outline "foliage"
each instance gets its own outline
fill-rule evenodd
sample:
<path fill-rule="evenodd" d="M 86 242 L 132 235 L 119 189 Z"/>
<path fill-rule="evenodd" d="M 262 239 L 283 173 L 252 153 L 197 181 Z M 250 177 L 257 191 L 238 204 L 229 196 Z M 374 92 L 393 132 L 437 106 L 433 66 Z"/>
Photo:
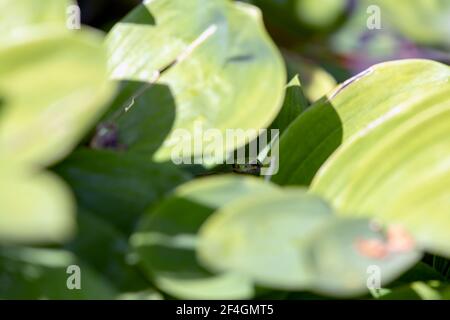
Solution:
<path fill-rule="evenodd" d="M 0 299 L 204 299 L 301 298 L 450 299 L 449 267 L 450 249 L 450 67 L 444 62 L 418 58 L 377 63 L 350 77 L 365 61 L 339 65 L 339 56 L 356 45 L 342 37 L 342 33 L 362 36 L 363 0 L 353 9 L 349 0 L 326 0 L 328 11 L 311 1 L 147 0 L 114 25 L 107 35 L 85 26 L 78 31 L 66 29 L 66 9 L 72 2 L 57 0 L 0 0 L 0 9 L 9 13 L 0 19 Z M 260 176 L 260 171 L 233 163 L 217 164 L 211 154 L 231 155 L 257 138 L 257 133 L 238 140 L 235 146 L 206 143 L 197 127 L 225 135 L 228 129 L 280 129 L 278 172 L 272 176 Z M 444 17 L 449 7 L 442 1 L 414 1 L 404 15 L 424 28 L 412 29 L 395 17 L 402 7 L 401 2 L 373 1 L 383 9 L 394 34 L 431 50 L 448 50 L 448 30 Z M 175 164 L 170 158 L 180 145 L 189 151 L 188 158 L 206 157 L 206 165 Z M 82 269 L 82 290 L 67 289 L 67 267 L 75 265 Z M 368 288 L 371 273 L 379 272 L 381 288 Z M 257 157 L 276 156 L 273 143 Z M 180 130 L 190 138 L 180 140 Z"/>

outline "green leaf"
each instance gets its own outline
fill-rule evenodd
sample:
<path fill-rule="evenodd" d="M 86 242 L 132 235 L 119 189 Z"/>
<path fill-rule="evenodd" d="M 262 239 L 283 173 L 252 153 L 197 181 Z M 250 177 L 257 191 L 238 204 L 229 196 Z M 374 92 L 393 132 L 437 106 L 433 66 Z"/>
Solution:
<path fill-rule="evenodd" d="M 286 87 L 286 91 L 285 98 L 282 109 L 270 127 L 280 130 L 280 134 L 289 126 L 291 122 L 295 120 L 297 116 L 306 110 L 308 106 L 308 102 L 303 94 L 302 87 L 298 75 L 294 76 Z"/>
<path fill-rule="evenodd" d="M 0 192 L 1 196 L 0 207 L 0 242 L 57 242 L 66 240 L 74 234 L 74 215 L 73 200 L 67 187 L 60 179 L 52 174 L 43 172 L 38 173 L 26 167 L 2 163 L 0 171 Z"/>
<path fill-rule="evenodd" d="M 150 286 L 146 280 L 127 259 L 129 248 L 127 237 L 113 226 L 107 221 L 100 218 L 95 214 L 83 209 L 79 209 L 77 216 L 77 221 L 78 229 L 77 236 L 70 242 L 65 247 L 101 274 L 117 287 L 120 291 L 133 291 L 146 289 Z"/>
<path fill-rule="evenodd" d="M 63 162 L 53 169 L 64 178 L 74 191 L 79 205 L 107 221 L 126 234 L 132 230 L 136 221 L 146 209 L 178 185 L 188 180 L 191 176 L 179 170 L 171 163 L 156 164 L 141 156 L 127 153 L 117 153 L 110 151 L 79 149 Z"/>
<path fill-rule="evenodd" d="M 79 299 L 111 299 L 115 297 L 117 293 L 115 289 L 98 274 L 94 272 L 73 255 L 67 251 L 54 249 L 45 249 L 14 247 L 2 248 L 0 251 L 0 299 L 60 299 L 64 300 Z M 67 285 L 68 279 L 73 273 L 67 273 L 68 266 L 76 265 L 80 267 L 80 280 L 81 290 L 74 289 L 70 290 Z"/>
<path fill-rule="evenodd" d="M 328 94 L 326 99 L 321 99 L 297 118 L 285 132 L 280 140 L 280 154 L 286 155 L 280 158 L 279 172 L 271 179 L 276 183 L 284 185 L 289 184 L 308 185 L 320 167 L 339 146 L 373 127 L 378 126 L 392 117 L 397 113 L 402 113 L 419 100 L 431 95 L 430 90 L 438 91 L 447 85 L 450 69 L 446 66 L 429 60 L 403 60 L 379 64 L 372 67 L 342 84 L 332 92 Z"/>
<path fill-rule="evenodd" d="M 448 214 L 449 202 L 448 192 L 450 185 L 450 84 L 445 82 L 420 94 L 416 91 L 417 96 L 411 97 L 371 128 L 360 132 L 356 138 L 343 145 L 327 162 L 321 169 L 312 184 L 312 191 L 329 199 L 341 214 L 349 216 L 363 216 L 375 218 L 384 223 L 401 225 L 411 233 L 419 247 L 441 255 L 450 256 L 450 218 Z"/>
<path fill-rule="evenodd" d="M 54 28 L 65 28 L 67 17 L 67 8 L 74 3 L 70 0 L 43 0 L 39 1 L 27 0 L 2 0 L 0 3 L 0 11 L 5 13 L 0 21 L 0 38 L 2 42 L 2 46 L 4 46 L 28 40 L 30 37 L 45 33 Z"/>
<path fill-rule="evenodd" d="M 115 87 L 108 81 L 106 66 L 106 54 L 101 44 L 101 36 L 90 32 L 72 33 L 57 30 L 21 44 L 0 50 L 0 96 L 2 100 L 2 113 L 0 119 L 0 152 L 3 158 L 29 163 L 35 166 L 44 166 L 55 162 L 68 154 L 102 113 Z M 45 81 L 39 81 L 35 75 L 45 75 Z"/>
<path fill-rule="evenodd" d="M 170 158 L 171 152 L 176 145 L 189 145 L 193 140 L 203 141 L 203 135 L 195 127 L 201 127 L 204 131 L 213 128 L 225 134 L 226 129 L 235 128 L 256 130 L 267 127 L 274 120 L 282 105 L 286 78 L 282 58 L 265 31 L 260 14 L 257 9 L 249 5 L 222 0 L 205 1 L 197 0 L 158 0 L 145 2 L 112 29 L 107 40 L 112 79 L 138 81 L 142 82 L 145 89 L 159 71 L 164 71 L 157 83 L 167 86 L 172 98 L 163 105 L 170 115 L 175 104 L 176 114 L 171 131 L 164 144 L 155 155 L 155 159 L 162 161 Z M 151 143 L 153 137 L 143 130 L 129 127 L 126 133 L 119 131 L 119 138 L 127 140 L 129 150 L 142 151 L 142 146 Z M 223 155 L 231 151 L 230 146 L 214 146 L 216 154 Z M 179 142 L 178 129 L 186 129 L 190 135 L 187 140 Z M 256 133 L 244 139 L 239 139 L 235 147 L 240 147 L 256 137 Z M 137 110 L 132 109 L 120 116 L 125 118 Z M 190 150 L 191 155 L 200 155 L 200 150 Z M 126 137 L 133 134 L 135 138 L 131 140 Z M 186 12 L 195 13 L 195 17 L 186 14 Z"/>
<path fill-rule="evenodd" d="M 287 190 L 281 192 L 247 196 L 221 208 L 205 222 L 200 231 L 198 254 L 200 261 L 211 270 L 218 272 L 231 272 L 249 277 L 258 284 L 271 288 L 289 290 L 309 290 L 330 296 L 355 296 L 368 292 L 369 269 L 375 265 L 380 274 L 379 285 L 392 281 L 420 259 L 421 254 L 416 250 L 408 250 L 404 252 L 387 252 L 383 256 L 377 257 L 359 248 L 360 242 L 380 241 L 381 245 L 387 245 L 387 238 L 382 231 L 372 230 L 370 221 L 366 219 L 341 219 L 334 216 L 331 208 L 320 198 L 308 194 L 303 190 Z"/>
<path fill-rule="evenodd" d="M 311 239 L 309 251 L 313 261 L 313 269 L 316 274 L 316 281 L 314 285 L 314 291 L 334 296 L 346 297 L 361 294 L 367 291 L 369 284 L 375 284 L 370 281 L 372 277 L 380 276 L 379 284 L 383 285 L 392 281 L 417 262 L 421 257 L 421 253 L 416 250 L 412 250 L 396 253 L 389 253 L 385 256 L 377 257 L 365 252 L 358 248 L 358 242 L 363 241 L 369 241 L 378 240 L 383 242 L 387 241 L 385 235 L 373 229 L 368 219 L 336 219 L 331 221 L 317 232 L 315 237 Z"/>
<path fill-rule="evenodd" d="M 309 257 L 306 253 L 306 245 L 309 239 L 320 225 L 330 218 L 331 210 L 325 203 L 316 197 L 307 195 L 302 190 L 286 191 L 282 193 L 276 193 L 268 192 L 262 195 L 250 195 L 221 208 L 201 227 L 198 251 L 199 257 L 203 264 L 213 270 L 221 272 L 230 271 L 242 274 L 251 278 L 259 284 L 281 289 L 298 289 L 309 287 L 314 279 L 313 275 L 314 271 L 309 263 Z"/>
<path fill-rule="evenodd" d="M 375 0 L 370 3 L 379 5 L 386 20 L 406 36 L 412 40 L 425 45 L 442 45 L 450 49 L 450 30 L 449 25 L 450 3 L 446 0 L 401 0 L 397 1 L 381 0 Z"/>
<path fill-rule="evenodd" d="M 8 12 L 0 23 L 1 37 L 0 58 L 2 62 L 0 66 L 0 161 L 4 167 L 1 173 L 2 202 L 0 206 L 0 242 L 59 242 L 67 240 L 73 234 L 73 200 L 66 186 L 52 175 L 39 172 L 40 169 L 61 159 L 71 151 L 94 122 L 102 113 L 115 87 L 108 79 L 106 60 L 106 51 L 102 44 L 102 36 L 92 31 L 70 32 L 63 26 L 68 1 L 47 0 L 39 2 L 6 0 L 0 3 L 0 8 Z"/>
<path fill-rule="evenodd" d="M 196 255 L 197 231 L 206 219 L 213 213 L 215 209 L 249 194 L 259 195 L 278 190 L 277 187 L 254 178 L 229 175 L 203 178 L 192 181 L 177 188 L 172 196 L 163 201 L 160 205 L 147 212 L 140 223 L 137 231 L 131 238 L 131 243 L 135 249 L 139 264 L 148 275 L 160 289 L 173 296 L 184 299 L 239 299 L 250 298 L 254 295 L 253 284 L 245 277 L 233 273 L 217 274 L 210 274 L 197 263 Z"/>
<path fill-rule="evenodd" d="M 280 189 L 276 185 L 263 181 L 259 179 L 246 176 L 244 177 L 237 175 L 221 175 L 199 179 L 183 185 L 178 188 L 177 193 L 181 196 L 211 208 L 219 208 L 229 203 L 249 194 L 260 194 L 270 192 L 280 192 Z"/>

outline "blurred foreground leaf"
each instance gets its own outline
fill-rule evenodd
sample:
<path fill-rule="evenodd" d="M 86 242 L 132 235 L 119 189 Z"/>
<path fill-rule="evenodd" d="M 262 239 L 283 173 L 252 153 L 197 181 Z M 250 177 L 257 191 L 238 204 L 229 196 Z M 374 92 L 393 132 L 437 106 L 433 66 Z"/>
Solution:
<path fill-rule="evenodd" d="M 0 227 L 0 242 L 60 242 L 68 239 L 73 234 L 73 202 L 68 190 L 56 177 L 40 172 L 42 168 L 59 160 L 68 154 L 100 116 L 114 90 L 114 85 L 108 80 L 105 50 L 102 45 L 102 36 L 92 31 L 69 32 L 62 23 L 66 17 L 66 6 L 69 2 L 48 0 L 38 2 L 9 0 L 0 2 L 0 8 L 8 11 L 0 21 L 0 27 L 2 31 L 0 50 L 0 160 L 2 164 L 1 178 Z"/>
<path fill-rule="evenodd" d="M 420 252 L 411 250 L 400 253 L 388 253 L 380 257 L 372 256 L 370 250 L 366 252 L 359 248 L 361 241 L 370 244 L 377 241 L 382 245 L 387 239 L 382 232 L 372 230 L 368 219 L 340 219 L 335 217 L 331 208 L 320 198 L 308 194 L 303 190 L 285 190 L 276 193 L 268 192 L 262 195 L 250 195 L 224 206 L 208 219 L 201 228 L 198 249 L 200 261 L 213 271 L 232 272 L 245 275 L 257 283 L 271 288 L 289 290 L 309 290 L 332 296 L 353 296 L 367 292 L 368 288 L 367 280 L 370 267 L 375 265 L 381 274 L 379 283 L 386 283 L 394 279 L 416 262 L 421 256 Z"/>
<path fill-rule="evenodd" d="M 139 226 L 138 230 L 132 237 L 130 241 L 136 251 L 138 261 L 146 273 L 160 289 L 177 298 L 192 299 L 238 299 L 251 298 L 254 294 L 253 284 L 244 276 L 232 273 L 227 273 L 215 275 L 208 272 L 197 263 L 196 254 L 197 231 L 206 219 L 213 213 L 216 208 L 250 194 L 260 195 L 272 190 L 276 192 L 276 186 L 259 182 L 254 178 L 242 178 L 238 176 L 222 176 L 198 179 L 181 186 L 175 190 L 174 194 L 152 210 L 148 211 Z"/>

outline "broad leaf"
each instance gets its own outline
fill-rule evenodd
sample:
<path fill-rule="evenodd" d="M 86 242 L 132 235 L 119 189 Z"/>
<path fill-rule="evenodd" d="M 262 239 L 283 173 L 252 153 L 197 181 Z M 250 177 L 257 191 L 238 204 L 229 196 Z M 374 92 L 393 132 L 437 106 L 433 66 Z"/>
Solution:
<path fill-rule="evenodd" d="M 131 243 L 136 250 L 137 258 L 144 271 L 155 283 L 162 290 L 175 297 L 189 299 L 238 299 L 249 298 L 253 296 L 253 284 L 245 276 L 229 273 L 215 275 L 208 272 L 197 263 L 196 255 L 197 231 L 204 222 L 218 207 L 236 200 L 248 194 L 264 194 L 268 192 L 278 192 L 276 187 L 253 178 L 244 178 L 231 176 L 224 176 L 203 178 L 188 183 L 177 188 L 173 195 L 148 212 L 141 222 L 137 232 L 131 238 Z"/>
<path fill-rule="evenodd" d="M 67 239 L 73 235 L 75 219 L 73 215 L 74 210 L 73 200 L 67 186 L 57 177 L 52 174 L 43 172 L 38 173 L 26 167 L 2 163 L 0 170 L 0 193 L 1 197 L 0 206 L 0 242 L 41 242 L 45 241 L 56 242 Z"/>
<path fill-rule="evenodd" d="M 2 42 L 2 46 L 10 45 L 27 40 L 31 37 L 41 35 L 52 29 L 59 28 L 65 28 L 67 17 L 66 13 L 69 6 L 73 4 L 73 0 L 43 0 L 39 1 L 31 0 L 2 0 L 0 3 L 0 11 L 4 13 L 0 21 L 0 38 Z"/>
<path fill-rule="evenodd" d="M 274 121 L 270 127 L 275 129 L 279 129 L 281 134 L 290 124 L 293 121 L 297 118 L 297 116 L 306 110 L 308 106 L 308 103 L 303 93 L 302 86 L 299 78 L 297 74 L 291 81 L 287 84 L 286 89 L 285 99 L 281 110 L 277 117 Z"/>
<path fill-rule="evenodd" d="M 342 146 L 326 163 L 321 169 L 312 184 L 312 191 L 322 195 L 331 201 L 336 209 L 343 215 L 372 217 L 389 224 L 400 224 L 411 233 L 420 247 L 441 255 L 450 256 L 450 217 L 448 213 L 450 202 L 448 195 L 450 184 L 450 85 L 445 81 L 424 92 L 416 91 L 410 99 L 406 100 L 381 120 L 361 132 L 353 139 Z"/>
<path fill-rule="evenodd" d="M 417 262 L 422 255 L 414 246 L 401 251 L 388 251 L 389 237 L 380 230 L 374 230 L 369 219 L 341 219 L 334 216 L 331 208 L 320 198 L 308 194 L 303 190 L 291 190 L 287 189 L 282 192 L 272 192 L 259 195 L 248 195 L 221 208 L 205 222 L 200 231 L 198 254 L 201 262 L 208 268 L 217 272 L 231 272 L 249 277 L 258 284 L 271 288 L 289 290 L 308 290 L 331 296 L 356 296 L 367 292 L 370 267 L 375 266 L 379 272 L 379 284 L 386 284 L 394 279 Z M 379 249 L 383 250 L 382 255 L 377 256 Z M 374 242 L 379 248 L 373 247 Z"/>
<path fill-rule="evenodd" d="M 430 95 L 429 90 L 439 91 L 441 87 L 447 86 L 450 70 L 447 66 L 429 60 L 402 60 L 380 64 L 372 67 L 342 84 L 324 98 L 317 102 L 294 121 L 284 134 L 280 140 L 280 154 L 286 155 L 280 158 L 280 171 L 271 179 L 278 184 L 293 184 L 308 185 L 320 167 L 337 148 L 361 133 L 388 120 L 396 114 L 404 112 L 411 106 Z"/>
<path fill-rule="evenodd" d="M 412 40 L 424 45 L 441 45 L 450 48 L 450 30 L 449 26 L 450 6 L 450 2 L 446 0 L 399 0 L 395 1 L 383 0 L 377 0 L 373 1 L 367 1 L 372 4 L 376 4 L 380 6 L 385 19 L 387 20 L 402 33 Z"/>
<path fill-rule="evenodd" d="M 313 269 L 316 274 L 316 281 L 314 285 L 314 291 L 334 296 L 352 296 L 366 292 L 370 284 L 374 286 L 387 284 L 399 276 L 418 261 L 422 255 L 417 249 L 406 250 L 402 252 L 388 252 L 384 255 L 377 256 L 375 252 L 370 252 L 372 248 L 360 246 L 364 242 L 368 244 L 374 241 L 387 242 L 384 234 L 372 228 L 370 222 L 366 219 L 335 219 L 322 228 L 310 242 L 310 256 L 313 262 Z"/>
<path fill-rule="evenodd" d="M 157 82 L 161 85 L 167 86 L 172 98 L 165 102 L 161 101 L 159 107 L 165 107 L 169 115 L 175 105 L 176 114 L 171 132 L 163 145 L 156 153 L 155 160 L 168 160 L 171 156 L 171 151 L 176 146 L 189 146 L 194 140 L 203 142 L 203 132 L 213 127 L 225 135 L 225 130 L 235 128 L 257 130 L 268 126 L 274 120 L 282 104 L 286 78 L 283 63 L 280 55 L 265 31 L 260 14 L 257 9 L 248 5 L 224 0 L 201 1 L 197 0 L 157 0 L 145 2 L 111 30 L 107 42 L 111 75 L 113 79 L 138 81 L 142 82 L 145 90 L 148 83 L 157 78 L 158 71 L 165 71 Z M 119 138 L 127 141 L 129 150 L 143 151 L 142 146 L 152 143 L 153 136 L 139 126 L 135 128 L 130 126 L 126 131 L 119 130 Z M 132 108 L 121 114 L 119 109 L 120 118 L 132 117 L 136 120 L 140 111 Z M 214 145 L 216 154 L 224 155 L 233 149 L 230 145 L 226 146 Z M 240 147 L 257 136 L 251 133 L 247 139 L 239 138 L 235 147 Z M 180 141 L 178 128 L 187 130 L 185 140 Z M 188 155 L 200 155 L 201 151 L 190 149 Z M 136 137 L 131 140 L 127 137 L 132 134 Z M 158 108 L 147 104 L 146 108 Z M 114 116 L 106 121 L 115 121 Z M 136 90 L 136 94 L 146 91 Z M 187 11 L 194 15 L 186 15 Z M 126 102 L 122 107 L 128 107 Z M 193 130 L 199 127 L 203 130 Z"/>
<path fill-rule="evenodd" d="M 0 152 L 2 166 L 1 177 L 0 241 L 12 242 L 54 242 L 66 240 L 73 233 L 73 201 L 66 187 L 56 178 L 39 170 L 64 157 L 70 152 L 102 112 L 114 90 L 114 85 L 108 80 L 106 62 L 106 52 L 101 43 L 101 36 L 92 31 L 72 32 L 68 31 L 63 24 L 68 1 L 45 0 L 40 2 L 4 0 L 0 4 L 0 9 L 9 12 L 0 22 L 1 35 L 0 60 Z"/>
<path fill-rule="evenodd" d="M 314 280 L 314 272 L 306 251 L 308 240 L 322 224 L 330 218 L 331 210 L 324 202 L 315 197 L 306 195 L 303 190 L 287 191 L 276 193 L 269 192 L 262 195 L 252 195 L 221 208 L 203 225 L 200 232 L 199 257 L 204 264 L 213 270 L 222 272 L 229 271 L 240 273 L 249 277 L 258 283 L 274 288 L 291 289 L 300 289 L 309 287 Z"/>
<path fill-rule="evenodd" d="M 113 85 L 107 80 L 105 51 L 101 45 L 101 38 L 96 34 L 84 32 L 80 33 L 70 33 L 57 30 L 39 38 L 36 38 L 27 42 L 0 50 L 0 94 L 2 113 L 0 119 L 0 153 L 3 158 L 29 163 L 36 166 L 48 165 L 65 156 L 76 144 L 99 117 L 112 93 Z M 42 75 L 44 79 L 38 80 L 35 75 Z"/>

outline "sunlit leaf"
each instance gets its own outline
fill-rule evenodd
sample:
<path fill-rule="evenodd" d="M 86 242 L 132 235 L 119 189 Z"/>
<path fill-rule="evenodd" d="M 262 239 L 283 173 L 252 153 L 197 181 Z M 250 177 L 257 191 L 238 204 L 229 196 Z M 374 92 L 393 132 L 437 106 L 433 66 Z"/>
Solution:
<path fill-rule="evenodd" d="M 13 165 L 6 165 L 2 163 L 0 170 L 0 192 L 1 196 L 0 207 L 0 242 L 36 242 L 51 241 L 58 242 L 70 238 L 74 232 L 74 209 L 73 200 L 66 185 L 57 177 L 49 173 L 37 173 L 25 167 Z"/>
<path fill-rule="evenodd" d="M 71 0 L 44 0 L 40 1 L 28 0 L 2 0 L 0 3 L 0 11 L 4 13 L 0 21 L 0 38 L 2 42 L 2 46 L 12 45 L 16 43 L 28 40 L 32 37 L 44 34 L 55 28 L 65 28 L 67 17 L 67 10 L 74 2 Z"/>
<path fill-rule="evenodd" d="M 99 117 L 112 93 L 113 85 L 107 80 L 105 51 L 101 45 L 101 39 L 97 34 L 87 33 L 68 33 L 57 29 L 56 31 L 19 45 L 0 50 L 0 93 L 2 113 L 0 119 L 0 151 L 2 157 L 41 166 L 46 165 L 60 159 L 68 153 Z M 42 75 L 43 80 L 36 79 L 36 75 Z"/>
<path fill-rule="evenodd" d="M 315 291 L 335 296 L 352 296 L 366 292 L 370 285 L 376 286 L 386 284 L 395 279 L 419 260 L 422 255 L 417 249 L 407 250 L 403 252 L 378 252 L 378 248 L 371 245 L 375 241 L 386 242 L 385 234 L 373 229 L 367 219 L 335 219 L 321 229 L 311 241 L 310 252 L 316 275 Z"/>
<path fill-rule="evenodd" d="M 231 176 L 226 176 L 202 178 L 188 183 L 177 188 L 173 195 L 154 209 L 149 211 L 140 223 L 138 230 L 131 238 L 131 243 L 136 250 L 138 261 L 146 273 L 156 284 L 160 289 L 175 297 L 189 299 L 240 299 L 253 297 L 253 283 L 246 277 L 235 273 L 211 274 L 199 265 L 196 257 L 197 231 L 206 219 L 220 206 L 235 201 L 248 194 L 264 194 L 268 192 L 276 192 L 276 187 L 253 178 L 244 178 Z"/>
<path fill-rule="evenodd" d="M 203 142 L 203 131 L 214 128 L 225 134 L 225 130 L 235 128 L 257 130 L 268 126 L 275 118 L 282 105 L 286 78 L 282 59 L 264 29 L 260 14 L 257 9 L 248 5 L 224 0 L 205 1 L 195 0 L 158 0 L 145 2 L 111 30 L 107 42 L 112 79 L 123 80 L 140 81 L 144 87 L 156 77 L 158 71 L 165 70 L 157 84 L 167 86 L 172 99 L 164 102 L 169 114 L 175 105 L 176 113 L 171 132 L 163 145 L 156 153 L 155 160 L 168 160 L 171 156 L 171 150 L 177 145 L 189 145 L 196 139 Z M 134 134 L 134 140 L 126 139 L 129 143 L 126 147 L 130 150 L 142 151 L 142 145 L 150 144 L 153 138 L 139 128 L 128 127 L 126 133 L 119 131 L 119 137 Z M 217 154 L 222 155 L 238 147 L 255 138 L 257 134 L 253 133 L 246 137 L 239 137 L 234 147 L 227 145 L 214 147 Z M 175 134 L 175 129 L 186 129 L 191 136 L 179 142 L 180 137 Z M 125 118 L 134 112 L 140 112 L 131 108 L 120 116 Z M 200 155 L 201 151 L 191 149 L 187 155 Z M 202 130 L 193 130 L 201 126 Z M 186 15 L 187 11 L 193 15 Z"/>
<path fill-rule="evenodd" d="M 411 105 L 417 104 L 419 100 L 434 97 L 430 90 L 437 91 L 446 86 L 450 73 L 450 68 L 442 64 L 426 60 L 404 60 L 400 61 L 389 62 L 376 65 L 342 84 L 333 91 L 328 94 L 326 99 L 321 99 L 295 120 L 280 139 L 280 154 L 285 155 L 280 158 L 279 173 L 273 177 L 273 181 L 280 184 L 293 184 L 308 185 L 320 167 L 338 147 L 373 127 L 378 126 L 392 117 L 407 111 Z"/>
<path fill-rule="evenodd" d="M 410 232 L 419 246 L 425 249 L 448 257 L 450 253 L 450 217 L 448 213 L 450 202 L 448 195 L 450 184 L 450 83 L 443 83 L 412 99 L 406 101 L 371 128 L 360 132 L 356 138 L 343 145 L 326 163 L 321 169 L 312 184 L 312 190 L 330 200 L 338 211 L 345 215 L 372 217 L 389 224 L 400 224 Z"/>
<path fill-rule="evenodd" d="M 260 284 L 276 288 L 293 289 L 299 289 L 309 287 L 314 279 L 314 272 L 306 251 L 306 245 L 309 239 L 315 232 L 320 225 L 330 218 L 331 210 L 324 202 L 315 197 L 306 195 L 303 190 L 278 193 L 268 193 L 261 195 L 252 195 L 221 208 L 205 223 L 200 232 L 199 255 L 202 262 L 211 269 L 222 272 L 233 271 L 250 277 Z"/>

